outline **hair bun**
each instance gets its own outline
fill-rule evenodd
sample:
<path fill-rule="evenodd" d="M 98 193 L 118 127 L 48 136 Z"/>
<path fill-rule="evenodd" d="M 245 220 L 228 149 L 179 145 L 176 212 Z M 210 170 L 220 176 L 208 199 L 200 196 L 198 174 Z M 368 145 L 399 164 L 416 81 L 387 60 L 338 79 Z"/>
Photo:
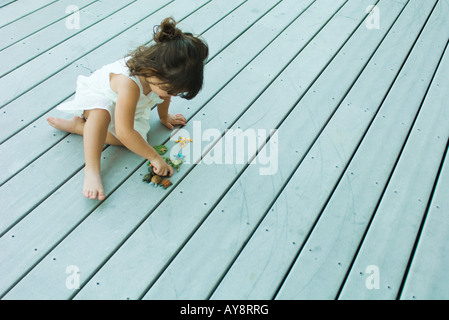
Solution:
<path fill-rule="evenodd" d="M 180 37 L 182 35 L 182 31 L 176 27 L 177 23 L 174 19 L 170 17 L 163 20 L 161 24 L 159 26 L 155 26 L 154 37 L 153 37 L 155 42 L 159 43 L 173 40 Z"/>

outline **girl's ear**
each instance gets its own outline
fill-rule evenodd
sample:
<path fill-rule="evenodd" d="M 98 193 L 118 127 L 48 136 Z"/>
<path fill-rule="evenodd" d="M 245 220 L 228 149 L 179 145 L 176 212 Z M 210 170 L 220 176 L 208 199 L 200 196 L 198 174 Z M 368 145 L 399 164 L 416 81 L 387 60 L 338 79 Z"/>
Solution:
<path fill-rule="evenodd" d="M 149 77 L 145 77 L 145 81 L 149 84 L 157 86 L 161 86 L 165 84 L 161 81 L 161 80 L 156 77 L 158 76 L 151 76 Z"/>
<path fill-rule="evenodd" d="M 139 74 L 141 75 L 148 81 L 147 79 L 151 77 L 157 77 L 159 73 L 156 69 L 152 68 L 143 68 Z"/>

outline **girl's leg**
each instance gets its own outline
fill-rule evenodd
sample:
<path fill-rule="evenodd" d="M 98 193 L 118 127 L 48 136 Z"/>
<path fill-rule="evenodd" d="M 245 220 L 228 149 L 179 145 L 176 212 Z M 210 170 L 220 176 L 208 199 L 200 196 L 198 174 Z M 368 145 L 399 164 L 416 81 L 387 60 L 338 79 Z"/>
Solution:
<path fill-rule="evenodd" d="M 83 136 L 84 132 L 84 128 L 86 121 L 84 118 L 76 117 L 71 118 L 73 119 L 64 119 L 60 118 L 48 117 L 47 120 L 51 126 L 59 130 L 80 135 Z M 115 136 L 108 132 L 105 143 L 111 145 L 120 146 L 124 146 Z"/>
<path fill-rule="evenodd" d="M 85 177 L 83 191 L 83 196 L 93 199 L 97 198 L 104 201 L 105 196 L 100 174 L 100 165 L 101 153 L 105 143 L 111 145 L 124 146 L 119 140 L 107 130 L 109 123 L 111 120 L 109 112 L 102 109 L 94 109 L 92 110 L 86 110 L 83 115 L 85 118 L 75 117 L 69 120 L 58 118 L 48 117 L 47 120 L 51 126 L 63 131 L 80 135 L 84 137 L 85 163 L 86 161 L 85 172 Z"/>
<path fill-rule="evenodd" d="M 108 126 L 111 120 L 109 112 L 102 109 L 95 109 L 84 112 L 87 119 L 84 126 L 83 135 L 84 144 L 85 166 L 84 170 L 85 174 L 83 193 L 84 196 L 92 199 L 98 198 L 100 200 L 104 200 L 105 196 L 104 190 L 101 179 L 101 156 L 108 132 Z"/>

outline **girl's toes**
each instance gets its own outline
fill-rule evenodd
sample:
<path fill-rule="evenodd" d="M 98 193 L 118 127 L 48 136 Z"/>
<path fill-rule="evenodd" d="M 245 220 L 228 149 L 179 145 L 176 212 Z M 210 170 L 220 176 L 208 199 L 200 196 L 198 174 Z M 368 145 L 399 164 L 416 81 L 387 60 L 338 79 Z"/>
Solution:
<path fill-rule="evenodd" d="M 84 197 L 88 198 L 93 200 L 97 198 L 101 201 L 105 199 L 105 194 L 103 190 L 98 190 L 100 191 L 94 190 L 84 190 L 83 193 Z"/>
<path fill-rule="evenodd" d="M 47 121 L 51 126 L 55 127 L 55 122 L 54 124 L 55 118 L 51 117 L 47 117 L 46 121 L 47 119 Z"/>
<path fill-rule="evenodd" d="M 104 191 L 100 191 L 98 194 L 98 199 L 101 201 L 105 199 L 105 195 Z"/>
<path fill-rule="evenodd" d="M 85 178 L 83 191 L 83 195 L 88 198 L 90 199 L 94 199 L 98 198 L 99 200 L 103 200 L 105 199 L 105 195 L 103 186 L 101 182 L 101 178 L 99 174 L 98 173 L 94 173 L 87 171 L 85 171 Z"/>
<path fill-rule="evenodd" d="M 96 196 L 94 195 L 94 191 L 93 191 L 89 189 L 85 189 L 84 191 L 83 189 L 83 196 L 89 199 L 95 199 Z"/>

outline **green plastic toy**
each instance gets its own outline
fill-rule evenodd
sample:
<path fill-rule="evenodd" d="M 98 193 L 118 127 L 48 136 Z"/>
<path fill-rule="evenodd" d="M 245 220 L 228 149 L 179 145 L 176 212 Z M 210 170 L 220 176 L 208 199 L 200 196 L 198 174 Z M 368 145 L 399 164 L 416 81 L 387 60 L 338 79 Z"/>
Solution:
<path fill-rule="evenodd" d="M 163 157 L 163 158 L 166 162 L 168 164 L 174 168 L 175 170 L 179 172 L 180 170 L 180 165 L 184 162 L 180 159 L 171 159 L 168 157 Z"/>
<path fill-rule="evenodd" d="M 149 160 L 147 164 L 148 166 L 148 171 L 149 173 L 144 176 L 142 180 L 147 183 L 156 186 L 161 185 L 165 188 L 167 188 L 171 185 L 171 181 L 167 178 L 163 179 L 159 176 L 154 173 L 152 165 Z M 177 171 L 180 172 L 180 167 L 183 162 L 183 159 L 171 159 L 168 157 L 163 157 L 164 161 L 171 166 Z M 165 145 L 159 145 L 154 147 L 158 154 L 163 155 L 169 150 Z M 155 179 L 159 177 L 161 179 Z"/>
<path fill-rule="evenodd" d="M 164 145 L 156 145 L 158 146 L 154 146 L 154 148 L 158 153 L 159 155 L 163 155 L 167 152 L 168 148 Z"/>

